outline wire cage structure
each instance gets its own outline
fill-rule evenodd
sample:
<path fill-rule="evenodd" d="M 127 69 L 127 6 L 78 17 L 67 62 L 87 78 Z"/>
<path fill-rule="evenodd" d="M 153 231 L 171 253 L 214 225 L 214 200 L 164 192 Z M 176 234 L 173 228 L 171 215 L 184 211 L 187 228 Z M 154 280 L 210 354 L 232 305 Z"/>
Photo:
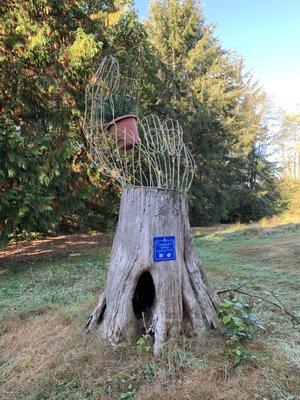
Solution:
<path fill-rule="evenodd" d="M 111 177 L 123 187 L 149 187 L 176 190 L 184 193 L 189 190 L 195 173 L 195 164 L 192 154 L 183 141 L 183 131 L 178 121 L 171 119 L 163 121 L 157 116 L 153 115 L 139 118 L 138 105 L 138 80 L 122 76 L 118 61 L 113 56 L 106 56 L 102 61 L 99 67 L 86 88 L 85 99 L 86 104 L 84 122 L 84 133 L 87 140 L 89 153 L 96 166 L 105 174 Z M 123 125 L 119 126 L 120 114 L 123 119 Z"/>

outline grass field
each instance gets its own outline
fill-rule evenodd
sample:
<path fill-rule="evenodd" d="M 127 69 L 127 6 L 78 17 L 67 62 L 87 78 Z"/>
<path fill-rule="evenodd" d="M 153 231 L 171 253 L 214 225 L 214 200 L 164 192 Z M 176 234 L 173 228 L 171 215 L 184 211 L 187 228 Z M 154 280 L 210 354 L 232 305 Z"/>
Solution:
<path fill-rule="evenodd" d="M 1 330 L 0 355 L 1 399 L 49 399 L 53 400 L 70 399 L 109 399 L 238 400 L 255 399 L 268 400 L 299 399 L 300 387 L 300 348 L 299 327 L 282 312 L 261 302 L 256 302 L 255 311 L 262 322 L 265 329 L 245 347 L 250 357 L 235 367 L 233 356 L 224 338 L 215 332 L 209 332 L 202 338 L 179 339 L 169 343 L 160 358 L 155 359 L 151 354 L 134 344 L 123 345 L 113 348 L 97 336 L 84 334 L 81 329 L 93 307 L 104 281 L 109 257 L 109 248 L 81 254 L 75 253 L 55 261 L 37 261 L 33 263 L 19 263 L 1 270 L 0 285 L 0 310 Z M 203 262 L 217 289 L 229 288 L 238 280 L 247 280 L 247 291 L 273 290 L 287 306 L 296 313 L 299 306 L 300 226 L 295 224 L 267 227 L 233 227 L 220 231 L 195 231 L 195 241 Z"/>

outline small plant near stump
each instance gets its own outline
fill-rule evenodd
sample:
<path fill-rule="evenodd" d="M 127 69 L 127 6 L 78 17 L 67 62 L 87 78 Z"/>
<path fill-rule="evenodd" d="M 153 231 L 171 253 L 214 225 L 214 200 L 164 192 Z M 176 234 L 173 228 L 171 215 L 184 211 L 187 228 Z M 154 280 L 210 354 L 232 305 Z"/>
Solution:
<path fill-rule="evenodd" d="M 235 358 L 235 365 L 248 358 L 243 343 L 248 340 L 249 340 L 258 332 L 264 328 L 257 317 L 253 312 L 253 306 L 243 300 L 243 299 L 234 297 L 230 299 L 226 300 L 219 304 L 218 309 L 220 320 L 220 331 L 224 336 L 228 338 L 227 343 L 231 348 L 231 350 Z"/>
<path fill-rule="evenodd" d="M 138 350 L 144 353 L 150 353 L 152 349 L 152 345 L 151 336 L 148 334 L 144 334 L 143 336 L 138 339 L 137 343 L 136 343 Z"/>

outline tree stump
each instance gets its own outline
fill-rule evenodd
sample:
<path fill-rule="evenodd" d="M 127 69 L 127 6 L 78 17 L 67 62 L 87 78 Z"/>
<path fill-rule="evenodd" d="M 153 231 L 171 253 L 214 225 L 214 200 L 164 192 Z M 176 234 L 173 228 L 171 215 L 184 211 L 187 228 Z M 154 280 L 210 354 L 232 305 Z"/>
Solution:
<path fill-rule="evenodd" d="M 176 335 L 188 329 L 200 334 L 208 327 L 215 329 L 218 325 L 218 317 L 216 311 L 219 299 L 212 287 L 198 258 L 191 233 L 188 215 L 188 209 L 186 195 L 174 190 L 145 187 L 124 188 L 121 199 L 120 214 L 113 245 L 105 290 L 100 296 L 98 304 L 86 325 L 87 331 L 97 329 L 103 337 L 115 344 L 133 335 L 141 335 L 144 327 L 153 333 L 154 343 L 154 352 L 156 355 L 168 338 Z M 170 260 L 154 261 L 154 238 L 163 238 L 175 236 L 176 258 L 168 252 L 168 257 L 175 258 Z"/>

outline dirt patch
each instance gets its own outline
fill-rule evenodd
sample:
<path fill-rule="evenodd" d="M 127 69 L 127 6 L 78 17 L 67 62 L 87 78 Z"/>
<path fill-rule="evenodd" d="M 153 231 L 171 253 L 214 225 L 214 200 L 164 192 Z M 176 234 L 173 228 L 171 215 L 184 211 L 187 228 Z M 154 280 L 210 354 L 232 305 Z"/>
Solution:
<path fill-rule="evenodd" d="M 28 241 L 24 241 L 9 245 L 4 249 L 0 249 L 0 269 L 6 268 L 8 266 L 20 263 L 32 263 L 43 260 L 51 260 L 65 257 L 71 254 L 80 254 L 83 252 L 95 249 L 105 248 L 111 245 L 112 241 L 111 235 L 99 233 L 94 235 L 81 234 L 60 236 L 53 238 L 47 238 L 42 240 Z"/>

